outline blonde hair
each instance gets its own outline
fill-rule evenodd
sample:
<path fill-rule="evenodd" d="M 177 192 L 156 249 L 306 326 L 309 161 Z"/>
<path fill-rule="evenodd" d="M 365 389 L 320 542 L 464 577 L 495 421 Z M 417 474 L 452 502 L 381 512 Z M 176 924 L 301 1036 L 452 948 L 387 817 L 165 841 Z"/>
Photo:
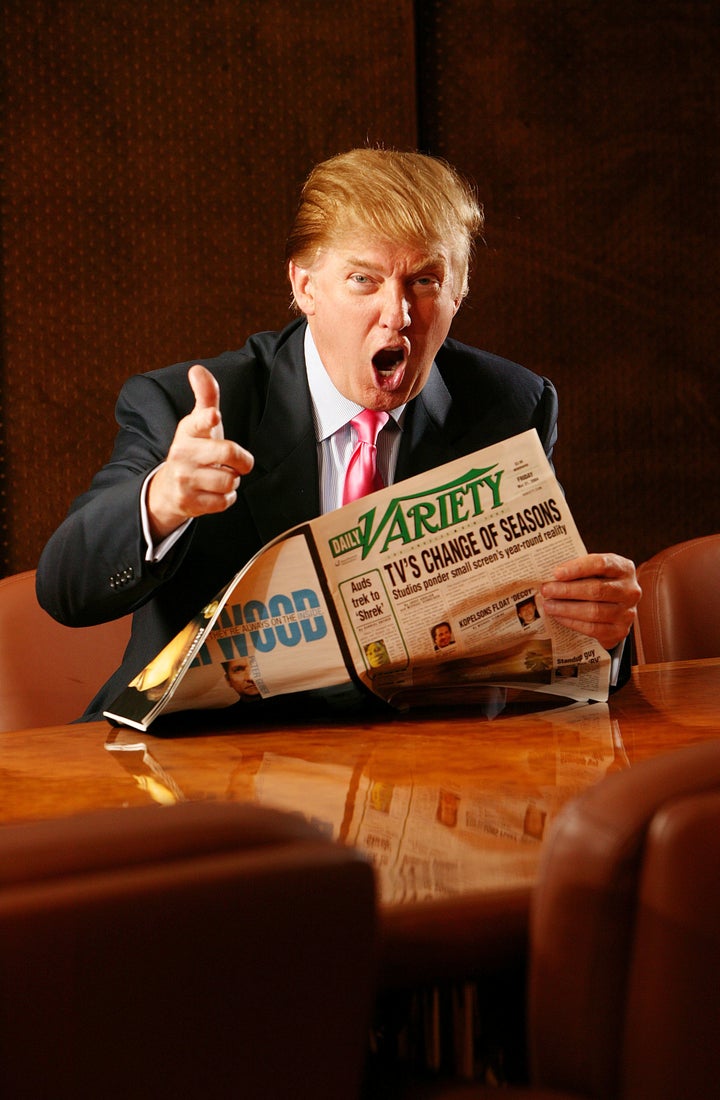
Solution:
<path fill-rule="evenodd" d="M 303 187 L 296 216 L 286 243 L 286 261 L 294 261 L 299 267 L 310 268 L 319 252 L 349 234 L 361 231 L 429 253 L 441 246 L 448 248 L 452 257 L 456 293 L 463 298 L 467 292 L 469 267 L 474 240 L 483 228 L 483 212 L 471 186 L 444 160 L 424 154 L 377 148 L 357 148 L 324 161 L 312 170 Z"/>

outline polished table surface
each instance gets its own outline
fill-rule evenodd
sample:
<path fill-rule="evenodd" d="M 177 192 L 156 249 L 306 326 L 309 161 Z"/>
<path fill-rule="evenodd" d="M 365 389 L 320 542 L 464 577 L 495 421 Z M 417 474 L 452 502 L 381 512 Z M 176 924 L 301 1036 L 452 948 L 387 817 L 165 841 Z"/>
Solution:
<path fill-rule="evenodd" d="M 530 712 L 517 704 L 490 721 L 469 708 L 362 717 L 333 715 L 321 722 L 300 713 L 280 719 L 250 711 L 241 729 L 212 724 L 200 713 L 174 720 L 169 716 L 151 733 L 141 733 L 100 722 L 0 733 L 0 820 L 4 823 L 74 814 L 102 808 L 203 799 L 247 800 L 300 813 L 331 837 L 360 849 L 372 859 L 377 871 L 386 943 L 385 975 L 391 983 L 426 967 L 450 973 L 466 968 L 471 956 L 480 967 L 494 951 L 514 948 L 526 930 L 528 899 L 547 827 L 565 801 L 608 774 L 683 745 L 720 735 L 720 659 L 634 668 L 632 680 L 607 703 Z"/>

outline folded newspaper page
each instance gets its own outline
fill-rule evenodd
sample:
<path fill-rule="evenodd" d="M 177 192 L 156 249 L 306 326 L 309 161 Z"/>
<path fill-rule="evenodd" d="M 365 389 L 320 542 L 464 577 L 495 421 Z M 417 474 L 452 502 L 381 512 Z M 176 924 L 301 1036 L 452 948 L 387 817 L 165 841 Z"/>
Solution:
<path fill-rule="evenodd" d="M 597 641 L 561 626 L 544 613 L 540 588 L 557 564 L 586 551 L 536 431 L 532 430 L 367 496 L 280 535 L 250 560 L 220 594 L 133 680 L 104 715 L 112 720 L 144 731 L 163 712 L 244 704 L 250 708 L 273 696 L 306 691 L 321 692 L 353 684 L 395 707 L 470 702 L 489 688 L 519 688 L 576 701 L 607 700 L 611 659 Z"/>

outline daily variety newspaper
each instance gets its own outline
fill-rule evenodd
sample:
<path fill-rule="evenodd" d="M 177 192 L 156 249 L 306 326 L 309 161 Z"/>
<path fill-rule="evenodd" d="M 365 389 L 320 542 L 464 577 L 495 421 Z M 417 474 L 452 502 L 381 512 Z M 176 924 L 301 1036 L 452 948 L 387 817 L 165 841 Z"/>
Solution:
<path fill-rule="evenodd" d="M 595 640 L 565 628 L 545 614 L 540 589 L 558 563 L 586 552 L 579 531 L 534 429 L 377 492 L 288 531 L 264 547 L 203 610 L 161 651 L 104 713 L 109 719 L 144 731 L 163 712 L 244 704 L 254 708 L 265 698 L 297 692 L 331 692 L 351 684 L 397 707 L 471 701 L 492 688 L 519 688 L 579 701 L 607 700 L 611 656 Z"/>

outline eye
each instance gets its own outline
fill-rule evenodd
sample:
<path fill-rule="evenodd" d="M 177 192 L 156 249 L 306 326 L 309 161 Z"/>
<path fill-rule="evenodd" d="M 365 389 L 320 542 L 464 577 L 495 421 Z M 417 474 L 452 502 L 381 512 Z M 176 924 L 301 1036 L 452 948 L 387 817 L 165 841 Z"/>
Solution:
<path fill-rule="evenodd" d="M 437 274 L 425 273 L 416 277 L 413 281 L 413 285 L 418 291 L 423 292 L 434 291 L 442 288 L 443 278 Z"/>
<path fill-rule="evenodd" d="M 372 294 L 376 287 L 376 281 L 372 276 L 364 272 L 359 271 L 355 271 L 348 276 L 347 281 L 351 291 L 358 294 L 365 295 Z"/>

